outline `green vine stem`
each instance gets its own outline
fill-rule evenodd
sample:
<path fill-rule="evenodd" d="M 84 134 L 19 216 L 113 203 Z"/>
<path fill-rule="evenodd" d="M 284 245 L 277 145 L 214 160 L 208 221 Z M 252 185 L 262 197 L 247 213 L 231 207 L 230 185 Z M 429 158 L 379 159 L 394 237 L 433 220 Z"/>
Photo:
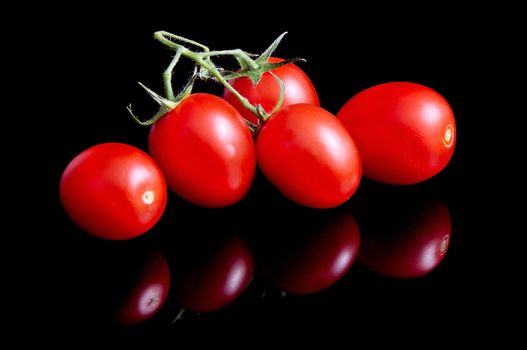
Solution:
<path fill-rule="evenodd" d="M 212 51 L 206 46 L 195 41 L 164 31 L 154 32 L 154 38 L 162 44 L 175 51 L 175 55 L 163 74 L 163 80 L 165 97 L 160 96 L 145 86 L 140 84 L 154 100 L 160 104 L 160 111 L 151 119 L 144 121 L 139 120 L 132 112 L 130 106 L 128 109 L 136 121 L 142 125 L 151 125 L 163 115 L 175 107 L 185 97 L 191 93 L 194 81 L 198 77 L 204 80 L 211 78 L 225 86 L 239 100 L 242 105 L 253 113 L 262 123 L 280 108 L 283 102 L 285 88 L 282 80 L 271 71 L 286 64 L 300 60 L 299 58 L 290 59 L 275 63 L 269 63 L 268 60 L 286 33 L 281 34 L 262 54 L 255 59 L 251 58 L 257 56 L 239 49 Z M 255 86 L 265 72 L 269 72 L 276 80 L 280 88 L 279 98 L 273 109 L 269 113 L 260 105 L 253 105 L 230 84 L 229 80 L 241 77 L 249 77 Z M 173 71 L 181 56 L 189 59 L 195 63 L 194 73 L 183 90 L 176 96 L 173 91 L 172 84 Z M 233 56 L 240 66 L 240 71 L 228 71 L 214 64 L 212 58 L 219 56 Z M 255 132 L 259 126 L 247 121 L 248 126 Z M 196 47 L 200 51 L 193 51 L 184 44 Z"/>
<path fill-rule="evenodd" d="M 213 51 L 211 55 L 211 53 L 206 46 L 200 44 L 199 47 L 204 49 L 204 53 L 196 52 L 190 50 L 174 41 L 175 40 L 188 43 L 189 39 L 163 31 L 159 31 L 154 34 L 154 38 L 166 46 L 174 50 L 194 62 L 199 66 L 203 68 L 228 89 L 238 98 L 244 107 L 248 109 L 259 118 L 263 118 L 265 121 L 265 116 L 259 115 L 258 109 L 254 106 L 243 96 L 235 89 L 230 84 L 220 73 L 211 60 L 211 56 L 228 55 L 231 55 L 235 57 L 240 61 L 246 62 L 253 67 L 257 67 L 255 62 L 250 57 L 240 50 Z M 165 86 L 172 83 L 165 80 Z M 166 74 L 163 79 L 167 78 Z M 193 42 L 194 46 L 197 43 Z"/>
<path fill-rule="evenodd" d="M 165 93 L 166 98 L 172 101 L 175 101 L 175 96 L 173 92 L 172 83 L 171 84 L 172 79 L 173 71 L 178 61 L 181 56 L 181 51 L 177 50 L 173 59 L 170 63 L 169 65 L 163 73 L 163 78 Z"/>
<path fill-rule="evenodd" d="M 139 82 L 139 84 L 160 106 L 159 111 L 151 118 L 144 121 L 136 116 L 133 111 L 131 105 L 127 106 L 127 109 L 137 123 L 143 126 L 148 126 L 153 124 L 164 115 L 176 107 L 182 99 L 190 95 L 195 80 L 198 75 L 197 67 L 195 67 L 192 75 L 186 85 L 178 95 L 174 96 L 171 83 L 171 79 L 172 71 L 175 65 L 172 65 L 172 63 L 178 59 L 172 61 L 168 69 L 164 72 L 163 76 L 170 75 L 169 84 L 165 84 L 165 92 L 168 98 L 162 97 L 147 87 L 143 84 Z"/>

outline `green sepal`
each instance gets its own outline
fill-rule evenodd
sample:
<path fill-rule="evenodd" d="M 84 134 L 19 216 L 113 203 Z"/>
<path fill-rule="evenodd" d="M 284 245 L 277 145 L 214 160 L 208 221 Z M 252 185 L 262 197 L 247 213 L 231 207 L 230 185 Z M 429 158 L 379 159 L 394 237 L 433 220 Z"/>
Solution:
<path fill-rule="evenodd" d="M 139 82 L 138 84 L 149 94 L 151 98 L 160 105 L 159 111 L 151 118 L 146 120 L 142 120 L 133 113 L 131 105 L 127 106 L 127 109 L 134 119 L 139 125 L 146 126 L 154 124 L 155 122 L 168 112 L 175 108 L 179 103 L 179 99 L 177 102 L 169 100 L 161 96 L 143 84 Z M 180 97 L 183 93 L 183 95 L 187 94 L 187 90 L 189 86 L 188 84 L 183 91 L 177 96 Z M 189 83 L 192 85 L 194 76 Z"/>
<path fill-rule="evenodd" d="M 226 74 L 222 76 L 227 80 L 235 79 L 241 77 L 248 77 L 252 81 L 253 85 L 257 85 L 261 79 L 262 75 L 267 72 L 283 66 L 287 64 L 305 60 L 301 58 L 293 58 L 291 59 L 287 59 L 281 62 L 272 63 L 266 62 L 262 63 L 258 62 L 258 68 L 251 68 L 243 69 L 237 72 L 225 71 Z"/>
<path fill-rule="evenodd" d="M 256 67 L 252 67 L 244 60 L 236 57 L 241 69 L 237 72 L 227 71 L 222 74 L 227 81 L 241 77 L 248 77 L 256 87 L 259 82 L 263 74 L 267 72 L 285 65 L 299 61 L 303 61 L 303 59 L 299 58 L 288 59 L 281 62 L 271 63 L 267 62 L 287 32 L 284 32 L 253 62 L 256 63 Z"/>

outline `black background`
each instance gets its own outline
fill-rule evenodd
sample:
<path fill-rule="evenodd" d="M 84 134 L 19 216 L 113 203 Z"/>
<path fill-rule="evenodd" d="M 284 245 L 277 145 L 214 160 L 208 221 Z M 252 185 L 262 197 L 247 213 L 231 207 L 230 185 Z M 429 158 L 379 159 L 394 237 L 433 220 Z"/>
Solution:
<path fill-rule="evenodd" d="M 331 324 L 373 330 L 382 335 L 398 332 L 404 337 L 418 331 L 467 334 L 466 324 L 487 325 L 486 314 L 497 309 L 486 287 L 499 284 L 504 278 L 491 259 L 499 244 L 493 238 L 497 230 L 493 213 L 485 203 L 497 201 L 499 189 L 487 184 L 499 175 L 488 167 L 489 156 L 497 164 L 496 148 L 488 142 L 488 134 L 499 130 L 493 123 L 493 106 L 489 102 L 494 90 L 488 83 L 499 75 L 488 58 L 489 50 L 508 50 L 506 43 L 497 38 L 492 24 L 473 14 L 468 16 L 455 8 L 421 8 L 345 9 L 332 6 L 327 7 L 307 10 L 303 15 L 293 9 L 272 10 L 267 5 L 259 10 L 244 10 L 219 4 L 208 10 L 198 6 L 191 8 L 144 8 L 142 14 L 81 8 L 65 10 L 72 15 L 54 17 L 43 26 L 34 44 L 40 55 L 36 77 L 40 114 L 34 129 L 40 144 L 31 157 L 43 175 L 43 194 L 32 203 L 38 210 L 36 218 L 21 222 L 36 237 L 24 249 L 34 263 L 29 271 L 30 296 L 47 317 L 46 324 L 55 329 L 67 328 L 78 332 L 95 331 L 141 334 L 160 329 L 180 338 L 192 330 L 204 332 L 234 324 L 271 331 L 299 324 L 309 324 L 320 330 Z M 90 146 L 104 142 L 125 142 L 146 150 L 147 130 L 135 124 L 124 108 L 131 102 L 138 113 L 147 117 L 156 109 L 136 83 L 140 81 L 157 91 L 161 91 L 161 74 L 172 54 L 151 38 L 154 31 L 161 29 L 189 37 L 216 49 L 240 47 L 251 53 L 265 49 L 283 30 L 289 32 L 275 54 L 282 57 L 303 57 L 308 61 L 300 64 L 316 86 L 323 107 L 334 113 L 352 96 L 367 87 L 389 81 L 412 81 L 434 88 L 449 101 L 456 115 L 458 138 L 453 160 L 440 175 L 422 184 L 395 188 L 363 180 L 359 191 L 343 209 L 373 221 L 382 202 L 412 207 L 422 198 L 439 198 L 448 206 L 453 222 L 452 242 L 445 260 L 430 275 L 414 280 L 398 280 L 379 277 L 356 263 L 344 278 L 328 290 L 310 296 L 261 299 L 259 295 L 265 279 L 260 279 L 235 303 L 220 311 L 172 325 L 170 321 L 178 311 L 176 303 L 169 299 L 164 309 L 148 322 L 132 328 L 110 327 L 101 321 L 101 314 L 110 301 L 102 302 L 91 294 L 97 284 L 114 282 L 111 272 L 123 267 L 119 257 L 141 255 L 144 249 L 161 248 L 171 243 L 171 230 L 187 235 L 233 231 L 246 236 L 266 234 L 254 222 L 296 215 L 303 210 L 280 198 L 263 178 L 258 177 L 249 197 L 234 208 L 210 211 L 193 207 L 172 196 L 167 213 L 158 227 L 145 236 L 129 242 L 104 242 L 85 235 L 70 222 L 59 203 L 58 185 L 63 169 L 74 156 Z M 220 93 L 222 87 L 199 83 L 195 90 Z M 188 67 L 183 64 L 175 83 L 183 84 Z M 483 75 L 476 61 L 489 67 Z M 191 225 L 197 221 L 209 221 L 207 225 Z M 292 227 L 290 222 L 283 230 L 285 236 Z"/>

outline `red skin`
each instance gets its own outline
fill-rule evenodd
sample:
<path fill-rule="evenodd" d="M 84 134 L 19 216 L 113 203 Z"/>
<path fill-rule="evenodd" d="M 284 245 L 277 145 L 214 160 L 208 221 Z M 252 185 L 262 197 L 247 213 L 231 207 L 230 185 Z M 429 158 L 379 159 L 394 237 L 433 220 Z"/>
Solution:
<path fill-rule="evenodd" d="M 337 115 L 355 141 L 363 162 L 364 176 L 383 183 L 399 185 L 412 184 L 427 180 L 441 171 L 451 159 L 456 144 L 456 126 L 453 112 L 446 100 L 434 90 L 418 84 L 402 82 L 394 82 L 374 86 L 359 93 L 349 100 L 341 109 Z"/>
<path fill-rule="evenodd" d="M 239 238 L 235 237 L 230 239 L 226 242 L 210 256 L 205 262 L 184 270 L 176 272 L 177 283 L 174 287 L 176 297 L 183 307 L 196 312 L 209 312 L 217 310 L 233 302 L 246 288 L 252 277 L 254 269 L 254 259 L 251 251 L 246 242 Z"/>
<path fill-rule="evenodd" d="M 300 204 L 315 208 L 329 208 L 338 206 L 348 200 L 356 190 L 359 184 L 362 172 L 359 154 L 353 141 L 341 123 L 333 115 L 319 107 L 307 104 L 298 104 L 283 108 L 269 119 L 262 127 L 257 136 L 256 149 L 258 163 L 265 176 L 288 198 Z"/>
<path fill-rule="evenodd" d="M 293 294 L 305 294 L 317 292 L 331 286 L 344 276 L 350 268 L 358 255 L 360 243 L 360 233 L 356 222 L 353 216 L 347 213 L 343 213 L 335 217 L 324 227 L 309 235 L 307 240 L 300 242 L 281 259 L 275 265 L 272 270 L 272 277 L 277 286 L 284 291 Z"/>
<path fill-rule="evenodd" d="M 223 207 L 231 205 L 242 199 L 250 189 L 254 176 L 256 163 L 253 138 L 243 119 L 237 111 L 223 99 L 209 94 L 198 93 L 188 96 L 174 109 L 161 118 L 152 126 L 149 137 L 149 152 L 159 165 L 165 176 L 169 189 L 184 199 L 194 204 L 205 207 Z"/>
<path fill-rule="evenodd" d="M 370 235 L 364 233 L 359 261 L 370 269 L 382 275 L 398 278 L 415 278 L 428 274 L 438 266 L 445 256 L 451 237 L 451 220 L 447 207 L 441 202 L 437 201 L 425 206 L 421 212 L 409 222 L 405 229 L 394 232 L 380 232 Z"/>
<path fill-rule="evenodd" d="M 166 185 L 162 173 L 152 158 L 142 151 L 132 146 L 116 143 L 106 143 L 91 147 L 80 154 L 72 160 L 63 173 L 60 184 L 60 197 L 65 210 L 73 221 L 86 232 L 98 237 L 113 240 L 121 240 L 133 238 L 146 232 L 159 220 L 165 208 L 167 195 Z"/>
<path fill-rule="evenodd" d="M 170 285 L 170 273 L 168 264 L 162 253 L 155 253 L 150 258 L 143 268 L 122 304 L 118 308 L 115 314 L 115 319 L 117 323 L 125 325 L 141 323 L 152 317 L 163 305 L 167 297 Z"/>
<path fill-rule="evenodd" d="M 271 71 L 283 81 L 285 89 L 282 107 L 295 104 L 302 103 L 312 104 L 318 106 L 320 105 L 317 93 L 313 84 L 306 74 L 295 64 L 291 63 Z M 275 106 L 279 98 L 280 92 L 280 87 L 276 79 L 268 72 L 262 75 L 261 79 L 255 87 L 251 80 L 246 77 L 239 78 L 229 81 L 232 86 L 254 106 L 261 104 L 265 111 L 271 112 Z M 232 93 L 228 89 L 224 89 L 223 98 L 235 107 L 241 114 L 245 118 L 255 124 L 260 122 L 253 113 L 246 109 Z M 274 57 L 270 57 L 268 62 L 275 63 L 283 61 L 283 59 Z"/>

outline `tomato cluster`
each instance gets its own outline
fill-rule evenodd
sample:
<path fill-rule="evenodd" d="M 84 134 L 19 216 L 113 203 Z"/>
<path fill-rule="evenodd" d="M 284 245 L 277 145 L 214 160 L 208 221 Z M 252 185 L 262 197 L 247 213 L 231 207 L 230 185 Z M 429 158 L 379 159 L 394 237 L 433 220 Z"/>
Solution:
<path fill-rule="evenodd" d="M 298 204 L 314 208 L 333 208 L 346 202 L 357 190 L 362 174 L 374 180 L 390 184 L 413 184 L 430 178 L 443 169 L 451 158 L 456 140 L 456 130 L 453 112 L 445 99 L 432 89 L 414 83 L 396 82 L 374 86 L 352 97 L 335 116 L 321 107 L 314 85 L 304 72 L 294 63 L 270 56 L 277 42 L 254 62 L 246 55 L 237 57 L 242 64 L 239 72 L 229 76 L 212 64 L 209 49 L 196 53 L 166 38 L 175 38 L 185 43 L 191 42 L 186 39 L 162 32 L 157 38 L 166 45 L 177 50 L 176 60 L 181 54 L 192 59 L 203 68 L 198 75 L 207 79 L 211 77 L 226 85 L 223 98 L 205 93 L 190 93 L 194 76 L 184 94 L 175 98 L 170 87 L 166 97 L 154 96 L 162 106 L 161 113 L 153 122 L 149 136 L 149 156 L 133 146 L 113 143 L 97 145 L 81 153 L 66 168 L 60 184 L 61 199 L 67 214 L 84 230 L 98 237 L 117 240 L 135 237 L 148 231 L 161 217 L 167 200 L 166 187 L 183 199 L 198 206 L 216 208 L 229 206 L 241 200 L 251 188 L 257 166 L 271 183 L 285 196 Z"/>

